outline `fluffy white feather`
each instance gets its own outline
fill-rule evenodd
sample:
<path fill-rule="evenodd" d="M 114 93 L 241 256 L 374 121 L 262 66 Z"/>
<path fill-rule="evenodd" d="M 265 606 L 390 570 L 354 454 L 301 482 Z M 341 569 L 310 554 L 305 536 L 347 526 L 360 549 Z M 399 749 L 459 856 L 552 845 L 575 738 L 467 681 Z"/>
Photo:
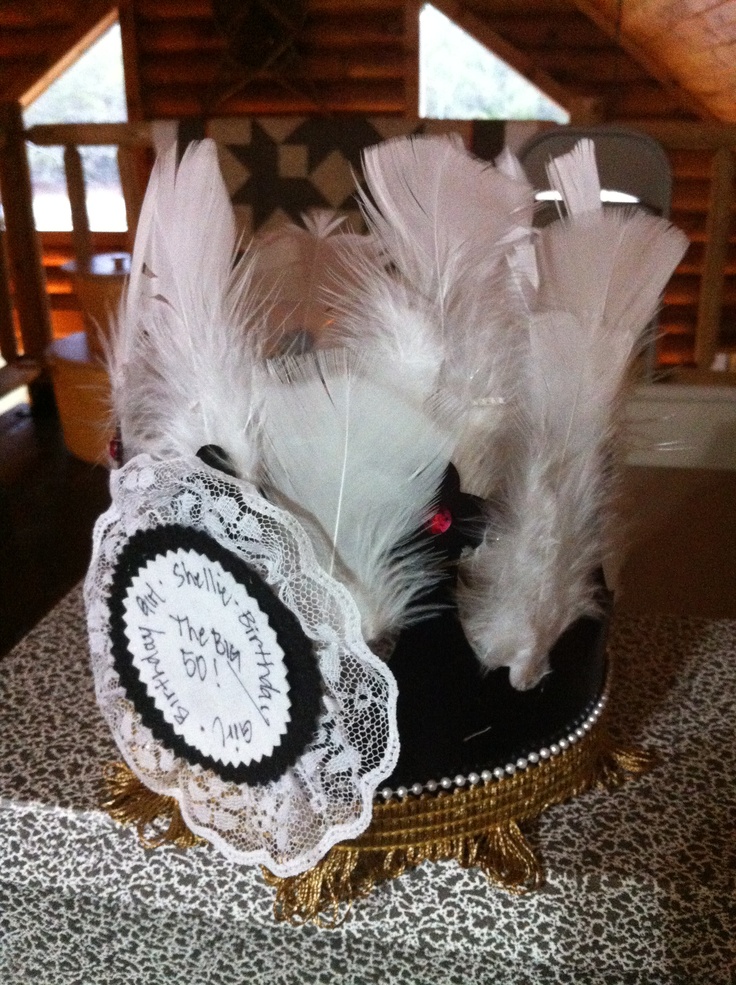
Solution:
<path fill-rule="evenodd" d="M 527 212 L 530 205 L 530 192 L 526 184 L 466 152 L 459 138 L 417 137 L 413 139 L 390 140 L 369 149 L 364 154 L 364 172 L 370 196 L 362 195 L 364 210 L 370 225 L 381 238 L 394 264 L 418 290 L 442 303 L 453 281 L 471 267 L 477 273 L 492 269 L 499 257 L 499 245 Z"/>
<path fill-rule="evenodd" d="M 205 444 L 221 446 L 239 476 L 254 478 L 258 466 L 258 439 L 259 371 L 254 329 L 264 313 L 247 301 L 251 271 L 248 257 L 236 262 L 237 235 L 233 211 L 220 173 L 214 142 L 204 141 L 188 148 L 177 168 L 175 146 L 157 161 L 143 206 L 132 259 L 130 282 L 122 303 L 110 353 L 114 411 L 120 424 L 126 457 L 145 451 L 158 458 L 195 453 Z"/>
<path fill-rule="evenodd" d="M 351 270 L 359 257 L 374 262 L 376 251 L 372 237 L 353 233 L 343 228 L 347 218 L 327 209 L 313 209 L 302 216 L 303 226 L 289 223 L 259 238 L 254 264 L 254 285 L 260 294 L 267 296 L 270 302 L 270 316 L 283 350 L 294 336 L 308 333 L 312 344 L 324 344 L 325 338 L 330 335 L 333 321 L 333 306 L 337 290 L 341 293 L 351 291 Z"/>
<path fill-rule="evenodd" d="M 430 402 L 439 416 L 455 424 L 458 444 L 453 455 L 465 490 L 486 496 L 496 483 L 496 435 L 505 418 L 503 411 L 514 377 L 514 325 L 515 301 L 499 261 L 514 241 L 529 235 L 533 201 L 532 189 L 519 173 L 518 163 L 508 154 L 497 168 L 468 154 L 458 140 L 439 138 L 395 139 L 368 150 L 363 157 L 367 189 L 362 198 L 366 218 L 389 263 L 381 268 L 357 265 L 358 290 L 343 304 L 341 325 L 360 348 L 372 347 L 401 368 L 411 392 Z"/>
<path fill-rule="evenodd" d="M 407 542 L 428 517 L 449 460 L 450 438 L 429 417 L 397 388 L 389 366 L 359 360 L 346 350 L 324 350 L 285 362 L 277 367 L 266 394 L 264 460 L 269 492 L 305 522 L 323 568 L 345 583 L 360 609 L 365 639 L 374 640 L 395 632 L 417 615 L 411 605 L 433 582 L 438 574 L 433 558 Z"/>
<path fill-rule="evenodd" d="M 466 632 L 483 664 L 489 668 L 508 666 L 512 683 L 519 688 L 533 687 L 548 669 L 547 652 L 564 629 L 594 606 L 593 572 L 603 559 L 605 547 L 601 533 L 610 490 L 608 461 L 615 411 L 629 361 L 643 329 L 652 316 L 666 282 L 687 247 L 686 238 L 664 221 L 641 213 L 605 212 L 601 206 L 593 148 L 585 142 L 549 168 L 552 182 L 564 196 L 570 218 L 543 229 L 535 243 L 540 285 L 529 320 L 523 398 L 519 411 L 522 440 L 507 488 L 508 507 L 464 570 L 459 605 Z"/>

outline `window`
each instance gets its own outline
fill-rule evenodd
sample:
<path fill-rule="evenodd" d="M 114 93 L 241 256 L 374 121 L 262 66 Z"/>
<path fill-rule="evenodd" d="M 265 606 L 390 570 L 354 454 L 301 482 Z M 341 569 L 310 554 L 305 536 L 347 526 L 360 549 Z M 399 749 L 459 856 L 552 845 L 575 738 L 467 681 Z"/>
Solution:
<path fill-rule="evenodd" d="M 127 120 L 120 28 L 115 23 L 24 111 L 25 127 L 43 123 L 78 122 L 123 122 Z M 81 147 L 87 192 L 87 207 L 91 230 L 126 230 L 125 210 L 114 147 Z M 63 161 L 63 147 L 40 147 L 29 143 L 28 148 L 34 195 L 34 213 L 38 230 L 71 230 L 71 213 L 67 197 Z"/>
<path fill-rule="evenodd" d="M 425 4 L 420 12 L 420 117 L 458 119 L 551 120 L 561 123 L 569 122 L 569 114 L 535 86 L 460 28 L 433 6 Z"/>

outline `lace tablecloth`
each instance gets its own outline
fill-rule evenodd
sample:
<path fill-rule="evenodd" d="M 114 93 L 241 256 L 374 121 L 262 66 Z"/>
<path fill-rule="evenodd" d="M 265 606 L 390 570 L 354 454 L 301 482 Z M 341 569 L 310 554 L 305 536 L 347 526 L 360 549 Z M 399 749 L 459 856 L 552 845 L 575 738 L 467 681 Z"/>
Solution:
<path fill-rule="evenodd" d="M 736 622 L 616 617 L 611 644 L 617 679 L 613 699 L 614 726 L 628 738 L 658 750 L 661 763 L 652 773 L 612 793 L 596 791 L 548 812 L 528 834 L 546 865 L 547 883 L 539 893 L 519 898 L 490 887 L 479 872 L 461 870 L 453 864 L 428 865 L 376 890 L 336 931 L 274 923 L 271 892 L 256 870 L 235 867 L 209 848 L 143 850 L 134 832 L 118 827 L 98 809 L 102 764 L 119 757 L 96 708 L 87 655 L 81 592 L 77 588 L 0 664 L 0 982 L 4 985 L 318 985 L 400 982 L 404 985 L 492 985 L 728 983 L 736 981 L 735 831 L 736 827 Z"/>

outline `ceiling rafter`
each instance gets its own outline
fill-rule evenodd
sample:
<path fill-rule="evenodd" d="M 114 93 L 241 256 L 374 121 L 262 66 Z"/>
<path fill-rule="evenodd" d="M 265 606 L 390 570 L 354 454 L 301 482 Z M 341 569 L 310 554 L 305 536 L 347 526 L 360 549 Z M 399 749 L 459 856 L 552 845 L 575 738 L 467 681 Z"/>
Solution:
<path fill-rule="evenodd" d="M 18 73 L 14 78 L 12 86 L 1 95 L 4 102 L 19 102 L 25 108 L 36 99 L 88 49 L 117 19 L 117 5 L 106 0 L 92 0 L 85 7 L 83 12 L 75 21 L 73 26 L 59 32 L 51 46 L 43 51 L 43 62 L 40 67 L 31 65 L 26 71 Z"/>
<path fill-rule="evenodd" d="M 616 17 L 605 12 L 595 0 L 571 0 L 574 6 L 636 61 L 658 82 L 681 102 L 684 108 L 705 120 L 714 121 L 718 118 L 708 106 L 677 82 L 665 65 L 629 36 L 621 29 Z"/>

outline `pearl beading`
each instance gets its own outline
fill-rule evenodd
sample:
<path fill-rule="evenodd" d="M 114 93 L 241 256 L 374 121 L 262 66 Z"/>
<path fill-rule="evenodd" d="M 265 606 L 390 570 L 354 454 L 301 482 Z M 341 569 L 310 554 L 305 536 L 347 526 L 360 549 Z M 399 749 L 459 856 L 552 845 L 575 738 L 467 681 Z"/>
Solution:
<path fill-rule="evenodd" d="M 447 791 L 496 782 L 513 775 L 559 755 L 581 740 L 591 730 L 602 714 L 609 696 L 604 694 L 583 722 L 565 737 L 550 745 L 506 765 L 483 770 L 479 773 L 471 772 L 467 776 L 459 774 L 452 778 L 444 777 L 437 781 L 433 779 L 427 781 L 423 784 L 415 783 L 410 787 L 400 786 L 394 790 L 386 786 L 376 792 L 373 800 L 387 802 L 395 797 L 402 800 L 412 795 L 418 796 L 425 792 Z"/>

